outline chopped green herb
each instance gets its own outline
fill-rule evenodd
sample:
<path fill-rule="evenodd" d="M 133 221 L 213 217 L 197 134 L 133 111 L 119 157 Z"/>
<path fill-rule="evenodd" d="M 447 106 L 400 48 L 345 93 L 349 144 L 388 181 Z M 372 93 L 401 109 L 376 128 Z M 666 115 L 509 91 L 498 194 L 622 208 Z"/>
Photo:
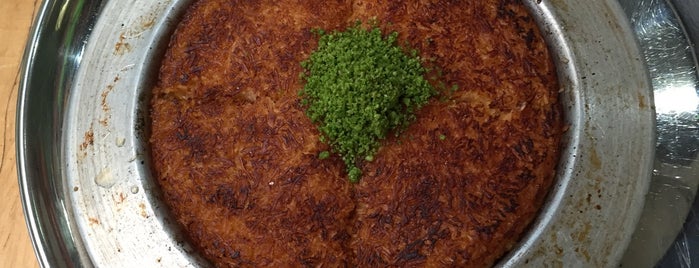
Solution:
<path fill-rule="evenodd" d="M 446 139 L 446 135 L 442 134 L 440 134 L 439 137 L 440 140 L 445 140 Z"/>
<path fill-rule="evenodd" d="M 384 36 L 374 21 L 368 29 L 359 22 L 343 31 L 328 33 L 323 30 L 313 31 L 320 36 L 318 47 L 301 65 L 305 71 L 299 75 L 305 83 L 304 88 L 299 92 L 308 117 L 315 123 L 322 134 L 321 141 L 330 144 L 333 153 L 339 154 L 345 162 L 350 182 L 358 182 L 362 172 L 358 165 L 361 160 L 372 161 L 382 139 L 392 130 L 398 135 L 415 117 L 414 113 L 426 103 L 437 92 L 424 77 L 426 72 L 416 50 L 407 50 L 397 45 L 397 31 Z"/>
<path fill-rule="evenodd" d="M 330 152 L 328 151 L 324 151 L 319 153 L 318 158 L 322 160 L 322 159 L 326 159 L 330 156 Z"/>

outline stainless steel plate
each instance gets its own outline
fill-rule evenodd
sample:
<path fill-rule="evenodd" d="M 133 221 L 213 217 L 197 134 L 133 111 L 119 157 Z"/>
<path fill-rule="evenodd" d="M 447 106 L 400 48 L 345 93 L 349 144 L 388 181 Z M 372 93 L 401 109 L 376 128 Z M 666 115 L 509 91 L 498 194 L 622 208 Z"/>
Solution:
<path fill-rule="evenodd" d="M 651 184 L 639 225 L 633 236 L 632 242 L 622 261 L 624 267 L 649 267 L 658 262 L 664 254 L 668 256 L 658 264 L 662 267 L 696 267 L 699 260 L 699 218 L 685 222 L 699 186 L 699 116 L 699 82 L 697 74 L 696 60 L 691 41 L 699 41 L 699 13 L 696 12 L 699 2 L 688 0 L 621 0 L 620 2 L 629 17 L 642 49 L 652 80 L 655 98 L 657 139 Z M 699 201 L 695 201 L 695 210 L 699 212 Z M 666 250 L 676 241 L 670 252 Z"/>
<path fill-rule="evenodd" d="M 45 266 L 165 267 L 208 266 L 186 243 L 159 198 L 159 193 L 151 178 L 146 139 L 147 105 L 159 58 L 179 17 L 189 1 L 64 1 L 44 2 L 27 50 L 18 108 L 18 161 L 22 194 L 28 223 L 40 261 Z M 566 135 L 556 183 L 541 213 L 519 245 L 499 263 L 500 267 L 559 265 L 586 267 L 616 266 L 628 245 L 642 209 L 651 174 L 655 125 L 651 85 L 641 52 L 623 11 L 616 1 L 531 0 L 525 2 L 535 16 L 552 49 L 562 85 L 561 94 L 569 129 Z"/>

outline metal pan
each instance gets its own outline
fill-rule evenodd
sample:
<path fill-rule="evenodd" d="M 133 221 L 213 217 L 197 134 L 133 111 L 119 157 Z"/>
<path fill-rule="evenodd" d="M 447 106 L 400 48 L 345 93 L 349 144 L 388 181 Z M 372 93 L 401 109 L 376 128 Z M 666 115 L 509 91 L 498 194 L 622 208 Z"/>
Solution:
<path fill-rule="evenodd" d="M 699 218 L 687 213 L 693 205 L 694 215 L 699 211 L 699 199 L 694 199 L 699 185 L 699 126 L 699 83 L 695 53 L 699 47 L 692 47 L 692 43 L 699 41 L 699 2 L 690 0 L 621 0 L 620 2 L 630 20 L 643 52 L 651 76 L 655 99 L 657 140 L 652 179 L 643 212 L 631 243 L 622 261 L 624 267 L 649 267 L 656 263 L 660 267 L 695 267 L 699 261 Z"/>
<path fill-rule="evenodd" d="M 186 242 L 160 199 L 150 173 L 146 133 L 148 94 L 153 82 L 158 61 L 181 14 L 190 1 L 153 1 L 141 0 L 115 1 L 47 1 L 43 5 L 26 52 L 19 98 L 17 138 L 20 184 L 28 225 L 42 266 L 167 267 L 208 266 Z M 500 261 L 499 266 L 540 266 L 609 267 L 618 265 L 628 245 L 642 210 L 651 175 L 655 141 L 654 105 L 648 71 L 633 32 L 620 5 L 616 1 L 526 0 L 526 4 L 536 18 L 553 52 L 562 87 L 561 95 L 569 128 L 564 139 L 556 182 L 539 216 L 517 247 Z"/>

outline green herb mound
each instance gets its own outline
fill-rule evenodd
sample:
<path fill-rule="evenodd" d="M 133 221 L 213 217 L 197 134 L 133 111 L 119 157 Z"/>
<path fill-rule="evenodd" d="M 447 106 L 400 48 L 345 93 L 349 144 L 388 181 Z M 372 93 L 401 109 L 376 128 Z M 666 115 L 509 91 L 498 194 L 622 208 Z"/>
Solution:
<path fill-rule="evenodd" d="M 358 165 L 361 160 L 372 161 L 381 141 L 389 132 L 394 131 L 397 135 L 415 118 L 414 113 L 426 103 L 436 92 L 424 76 L 427 70 L 423 66 L 415 50 L 408 50 L 396 45 L 398 32 L 393 32 L 385 37 L 375 24 L 367 29 L 358 22 L 353 26 L 341 31 L 326 33 L 320 29 L 315 32 L 320 36 L 318 47 L 301 65 L 304 69 L 300 76 L 305 83 L 304 88 L 299 92 L 308 117 L 317 125 L 322 134 L 321 141 L 329 144 L 333 152 L 339 154 L 346 165 L 350 181 L 357 182 L 362 173 Z M 328 158 L 328 152 L 321 152 L 319 158 Z"/>

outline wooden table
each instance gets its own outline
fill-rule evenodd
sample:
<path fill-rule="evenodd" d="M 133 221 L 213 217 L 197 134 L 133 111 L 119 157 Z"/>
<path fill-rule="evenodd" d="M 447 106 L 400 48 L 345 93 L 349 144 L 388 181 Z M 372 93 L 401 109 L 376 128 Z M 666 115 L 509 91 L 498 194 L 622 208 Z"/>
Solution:
<path fill-rule="evenodd" d="M 35 256 L 25 222 L 19 195 L 16 162 L 15 137 L 15 125 L 16 107 L 19 79 L 19 69 L 26 41 L 33 19 L 41 4 L 40 0 L 0 0 L 0 111 L 4 111 L 4 115 L 0 117 L 0 126 L 4 130 L 0 137 L 2 154 L 0 166 L 0 180 L 2 187 L 0 187 L 0 267 L 39 267 L 38 262 Z"/>

